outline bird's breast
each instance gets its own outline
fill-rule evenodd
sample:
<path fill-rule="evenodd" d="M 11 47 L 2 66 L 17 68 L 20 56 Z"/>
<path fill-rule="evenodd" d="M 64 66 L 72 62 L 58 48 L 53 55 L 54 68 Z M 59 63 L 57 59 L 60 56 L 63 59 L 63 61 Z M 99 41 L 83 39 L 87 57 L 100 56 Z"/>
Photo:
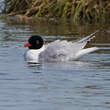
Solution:
<path fill-rule="evenodd" d="M 42 51 L 44 51 L 44 47 L 40 48 L 42 49 L 35 49 L 37 50 L 33 49 L 29 49 L 25 54 L 25 58 L 27 62 L 31 62 L 36 63 L 34 62 L 38 63 L 39 61 L 39 56 Z"/>

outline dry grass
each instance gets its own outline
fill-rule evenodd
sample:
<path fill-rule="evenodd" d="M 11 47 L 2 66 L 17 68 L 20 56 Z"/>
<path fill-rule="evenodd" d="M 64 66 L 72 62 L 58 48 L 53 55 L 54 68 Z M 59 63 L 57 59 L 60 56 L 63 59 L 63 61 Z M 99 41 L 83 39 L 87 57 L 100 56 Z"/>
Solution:
<path fill-rule="evenodd" d="M 8 13 L 11 15 L 14 15 L 21 14 L 25 15 L 29 17 L 31 16 L 42 17 L 51 17 L 64 18 L 71 19 L 75 22 L 83 21 L 90 22 L 100 22 L 105 21 L 110 19 L 110 0 L 6 0 L 7 12 Z"/>

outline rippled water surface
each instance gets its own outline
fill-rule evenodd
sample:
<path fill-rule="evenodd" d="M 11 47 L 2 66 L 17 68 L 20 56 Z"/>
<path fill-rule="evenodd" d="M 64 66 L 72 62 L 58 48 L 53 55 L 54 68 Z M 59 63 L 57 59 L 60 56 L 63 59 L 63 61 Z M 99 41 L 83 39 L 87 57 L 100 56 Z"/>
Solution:
<path fill-rule="evenodd" d="M 59 110 L 110 110 L 110 26 L 106 25 L 102 26 L 103 30 L 96 34 L 96 38 L 89 43 L 88 46 L 96 46 L 102 48 L 100 51 L 87 55 L 78 61 L 58 62 L 44 62 L 38 65 L 30 65 L 25 62 L 23 56 L 26 49 L 24 49 L 23 45 L 32 34 L 38 34 L 42 35 L 46 43 L 53 41 L 57 39 L 64 40 L 62 39 L 69 40 L 73 40 L 77 38 L 83 37 L 95 31 L 101 27 L 101 25 L 82 25 L 80 26 L 76 25 L 72 25 L 68 23 L 66 24 L 55 24 L 51 22 L 47 23 L 44 21 L 33 25 L 29 24 L 21 23 L 12 19 L 2 18 L 0 20 L 0 110 Z"/>

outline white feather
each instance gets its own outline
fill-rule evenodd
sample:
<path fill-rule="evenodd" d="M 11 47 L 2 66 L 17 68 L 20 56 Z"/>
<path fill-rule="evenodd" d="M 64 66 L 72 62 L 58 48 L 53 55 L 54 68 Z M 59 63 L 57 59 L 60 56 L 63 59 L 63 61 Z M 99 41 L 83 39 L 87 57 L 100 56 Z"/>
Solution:
<path fill-rule="evenodd" d="M 99 50 L 100 49 L 96 47 L 93 47 L 89 48 L 83 49 L 76 53 L 76 55 L 75 60 L 76 60 L 89 53 Z"/>
<path fill-rule="evenodd" d="M 99 48 L 95 47 L 93 47 L 85 49 L 84 48 L 86 45 L 88 41 L 92 40 L 95 36 L 95 34 L 97 32 L 99 31 L 97 31 L 94 33 L 92 33 L 92 34 L 79 40 L 77 40 L 73 42 L 74 41 L 70 42 L 69 42 L 65 40 L 62 41 L 58 40 L 55 41 L 43 46 L 41 49 L 33 50 L 32 49 L 27 51 L 25 55 L 25 57 L 28 63 L 29 62 L 39 62 L 39 60 L 42 61 L 40 60 L 47 61 L 61 61 L 76 60 L 89 53 L 99 50 Z"/>

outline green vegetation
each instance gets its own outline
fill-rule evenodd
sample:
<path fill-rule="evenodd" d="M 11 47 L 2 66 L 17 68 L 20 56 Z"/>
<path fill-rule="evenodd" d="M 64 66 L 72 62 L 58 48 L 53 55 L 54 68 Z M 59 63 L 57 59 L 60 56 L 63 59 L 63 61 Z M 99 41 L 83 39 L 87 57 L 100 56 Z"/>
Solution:
<path fill-rule="evenodd" d="M 18 15 L 18 14 L 27 16 L 28 17 L 34 17 L 41 18 L 43 17 L 48 18 L 55 18 L 66 19 L 70 19 L 75 22 L 90 22 L 88 23 L 97 22 L 104 22 L 109 21 L 110 17 L 110 0 L 5 0 L 6 2 L 6 12 L 10 15 Z"/>

